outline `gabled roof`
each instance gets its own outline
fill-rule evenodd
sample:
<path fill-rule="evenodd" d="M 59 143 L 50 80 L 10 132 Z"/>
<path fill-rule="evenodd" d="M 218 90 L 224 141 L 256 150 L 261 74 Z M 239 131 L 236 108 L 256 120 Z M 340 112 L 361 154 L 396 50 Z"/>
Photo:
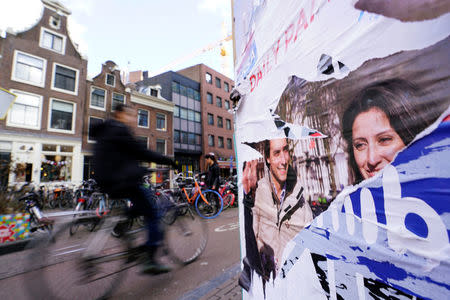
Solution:
<path fill-rule="evenodd" d="M 57 12 L 58 13 L 64 14 L 66 16 L 70 15 L 71 13 L 72 12 L 58 1 L 54 0 L 41 0 L 44 5 L 44 6 Z"/>

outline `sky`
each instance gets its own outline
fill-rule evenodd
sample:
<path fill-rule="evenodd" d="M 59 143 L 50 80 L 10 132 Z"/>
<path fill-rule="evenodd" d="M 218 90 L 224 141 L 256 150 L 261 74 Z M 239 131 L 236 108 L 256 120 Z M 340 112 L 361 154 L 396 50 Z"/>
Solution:
<path fill-rule="evenodd" d="M 100 73 L 102 64 L 109 60 L 114 61 L 122 71 L 148 70 L 151 75 L 155 75 L 170 70 L 174 71 L 197 64 L 203 63 L 233 79 L 234 75 L 232 41 L 223 42 L 227 55 L 224 57 L 220 55 L 220 45 L 208 51 L 200 51 L 231 34 L 231 0 L 58 0 L 72 12 L 69 18 L 69 30 L 71 39 L 79 45 L 80 52 L 88 58 L 88 76 L 93 77 Z M 41 0 L 0 0 L 0 32 L 9 27 L 16 29 L 25 29 L 35 23 L 41 15 L 42 5 Z"/>

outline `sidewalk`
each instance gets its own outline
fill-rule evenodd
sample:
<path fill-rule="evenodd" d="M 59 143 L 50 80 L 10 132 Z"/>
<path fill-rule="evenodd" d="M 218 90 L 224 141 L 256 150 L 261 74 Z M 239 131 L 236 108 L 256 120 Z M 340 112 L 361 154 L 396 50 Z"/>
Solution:
<path fill-rule="evenodd" d="M 240 272 L 240 263 L 238 263 L 228 269 L 222 274 L 215 278 L 203 284 L 194 290 L 191 291 L 182 296 L 179 300 L 195 300 L 199 299 L 204 300 L 242 300 L 242 292 L 241 288 L 238 284 L 238 279 Z"/>

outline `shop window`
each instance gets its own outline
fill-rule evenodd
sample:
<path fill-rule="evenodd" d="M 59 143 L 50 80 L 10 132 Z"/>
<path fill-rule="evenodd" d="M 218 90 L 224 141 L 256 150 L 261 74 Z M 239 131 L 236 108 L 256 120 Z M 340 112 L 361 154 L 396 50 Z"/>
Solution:
<path fill-rule="evenodd" d="M 41 175 L 40 180 L 41 182 L 62 181 L 71 181 L 72 163 L 72 156 L 52 155 L 45 155 L 43 161 L 41 165 Z"/>

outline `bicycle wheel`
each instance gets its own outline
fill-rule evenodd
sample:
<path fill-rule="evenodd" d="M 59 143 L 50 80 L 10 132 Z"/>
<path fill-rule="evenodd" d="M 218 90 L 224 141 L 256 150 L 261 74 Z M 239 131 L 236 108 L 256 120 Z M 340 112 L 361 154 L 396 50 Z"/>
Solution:
<path fill-rule="evenodd" d="M 230 207 L 231 203 L 233 203 L 234 199 L 234 194 L 230 193 L 227 193 L 223 198 L 223 210 L 228 209 L 226 208 Z"/>
<path fill-rule="evenodd" d="M 173 223 L 165 227 L 165 246 L 170 258 L 172 258 L 176 264 L 186 265 L 194 261 L 202 254 L 206 247 L 208 239 L 208 231 L 207 224 L 198 216 L 196 216 L 190 208 L 187 209 L 187 213 L 183 216 L 178 215 L 178 206 L 171 209 L 175 219 Z"/>
<path fill-rule="evenodd" d="M 200 194 L 198 195 L 195 202 L 195 207 L 198 214 L 202 217 L 207 219 L 211 219 L 216 217 L 220 214 L 223 209 L 223 200 L 219 193 L 213 190 L 206 190 L 201 192 L 209 203 L 204 202 Z"/>
<path fill-rule="evenodd" d="M 181 216 L 186 214 L 188 210 L 189 206 L 189 204 L 186 198 L 182 193 L 181 191 L 180 191 L 173 196 L 174 202 L 178 205 L 177 214 Z"/>
<path fill-rule="evenodd" d="M 79 227 L 80 223 L 78 219 L 79 219 L 80 216 L 78 214 L 74 214 L 72 222 L 70 223 L 69 232 L 70 235 L 74 235 L 77 231 Z M 75 213 L 79 211 L 84 209 L 84 203 L 80 202 L 79 202 L 74 210 Z"/>
<path fill-rule="evenodd" d="M 52 234 L 34 241 L 35 248 L 27 259 L 32 271 L 27 274 L 26 281 L 26 286 L 31 299 L 102 299 L 110 296 L 117 287 L 124 274 L 124 269 L 127 257 L 123 255 L 128 250 L 125 239 L 115 239 L 110 234 L 111 226 L 106 226 L 95 233 L 81 232 L 73 236 L 69 235 L 70 223 L 60 225 Z M 89 259 L 86 258 L 87 249 L 92 250 L 92 245 L 99 245 L 98 238 L 103 239 L 106 243 L 99 243 L 104 246 L 90 252 Z"/>

